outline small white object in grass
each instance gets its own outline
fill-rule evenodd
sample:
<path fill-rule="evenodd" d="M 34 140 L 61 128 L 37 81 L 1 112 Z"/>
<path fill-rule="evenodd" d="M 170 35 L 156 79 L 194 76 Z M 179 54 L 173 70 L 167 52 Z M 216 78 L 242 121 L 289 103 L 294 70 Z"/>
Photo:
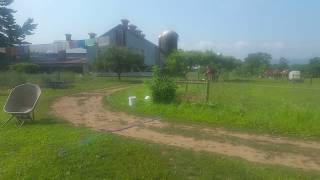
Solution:
<path fill-rule="evenodd" d="M 128 98 L 129 102 L 129 106 L 134 106 L 136 103 L 136 96 L 131 96 Z"/>
<path fill-rule="evenodd" d="M 145 100 L 150 100 L 152 98 L 149 96 L 145 96 Z"/>

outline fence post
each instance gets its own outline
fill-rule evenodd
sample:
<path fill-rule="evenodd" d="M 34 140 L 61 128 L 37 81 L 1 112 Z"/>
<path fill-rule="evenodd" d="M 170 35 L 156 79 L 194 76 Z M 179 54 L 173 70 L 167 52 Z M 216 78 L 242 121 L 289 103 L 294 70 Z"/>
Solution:
<path fill-rule="evenodd" d="M 188 87 L 189 81 L 186 81 L 185 93 L 186 92 L 188 92 Z"/>
<path fill-rule="evenodd" d="M 208 78 L 207 82 L 206 95 L 206 103 L 210 102 L 209 101 L 209 97 L 210 85 L 210 81 Z"/>

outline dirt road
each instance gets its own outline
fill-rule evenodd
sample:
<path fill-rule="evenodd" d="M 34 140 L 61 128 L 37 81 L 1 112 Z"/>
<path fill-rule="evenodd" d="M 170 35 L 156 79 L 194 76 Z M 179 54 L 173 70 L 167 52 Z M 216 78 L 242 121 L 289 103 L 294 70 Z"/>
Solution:
<path fill-rule="evenodd" d="M 132 138 L 140 139 L 152 142 L 175 146 L 190 149 L 196 151 L 205 151 L 230 156 L 239 157 L 249 161 L 267 164 L 274 164 L 304 169 L 320 171 L 320 142 L 315 142 L 289 139 L 284 137 L 274 137 L 266 135 L 256 135 L 239 132 L 230 131 L 223 129 L 212 128 L 196 126 L 178 125 L 151 118 L 143 118 L 121 112 L 114 112 L 103 106 L 103 98 L 117 91 L 124 89 L 123 87 L 115 87 L 108 89 L 76 94 L 58 99 L 52 106 L 54 113 L 58 116 L 76 125 L 84 125 L 96 130 L 105 131 Z"/>

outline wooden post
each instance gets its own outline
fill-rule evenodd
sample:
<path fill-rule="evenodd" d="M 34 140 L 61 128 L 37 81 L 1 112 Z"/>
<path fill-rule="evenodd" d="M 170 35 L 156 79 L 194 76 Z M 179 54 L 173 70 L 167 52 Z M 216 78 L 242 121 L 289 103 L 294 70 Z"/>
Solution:
<path fill-rule="evenodd" d="M 210 80 L 207 80 L 207 84 L 206 93 L 206 103 L 210 102 L 209 101 L 209 97 L 210 87 Z"/>

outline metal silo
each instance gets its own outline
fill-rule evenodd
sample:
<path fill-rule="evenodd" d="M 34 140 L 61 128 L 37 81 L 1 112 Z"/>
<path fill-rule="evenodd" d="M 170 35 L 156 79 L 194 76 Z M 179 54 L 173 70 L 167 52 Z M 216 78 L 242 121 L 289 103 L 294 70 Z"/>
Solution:
<path fill-rule="evenodd" d="M 165 31 L 159 35 L 159 40 L 160 58 L 160 65 L 162 66 L 164 63 L 167 56 L 174 51 L 178 49 L 178 40 L 179 36 L 175 31 L 169 30 L 167 31 Z"/>

